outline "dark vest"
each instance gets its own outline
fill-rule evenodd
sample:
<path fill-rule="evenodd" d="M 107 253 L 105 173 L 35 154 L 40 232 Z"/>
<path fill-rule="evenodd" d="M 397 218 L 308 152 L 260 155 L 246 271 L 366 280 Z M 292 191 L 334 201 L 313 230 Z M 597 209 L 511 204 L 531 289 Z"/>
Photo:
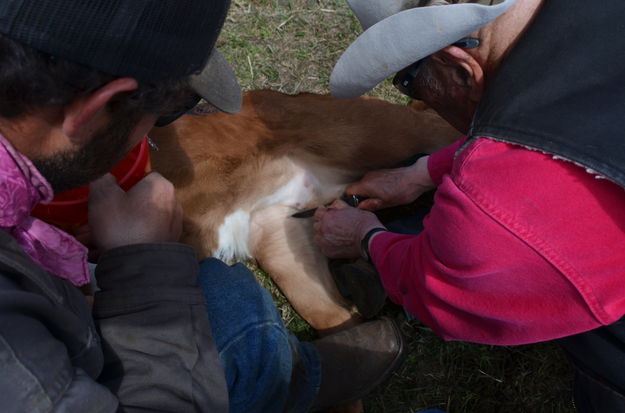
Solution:
<path fill-rule="evenodd" d="M 625 0 L 546 0 L 535 20 L 506 59 L 491 82 L 473 120 L 469 136 L 484 136 L 537 149 L 560 156 L 595 172 L 625 187 Z M 615 324 L 562 340 L 561 344 L 567 350 L 578 366 L 601 378 L 625 395 L 625 321 L 621 320 Z M 623 282 L 625 286 L 625 263 Z"/>

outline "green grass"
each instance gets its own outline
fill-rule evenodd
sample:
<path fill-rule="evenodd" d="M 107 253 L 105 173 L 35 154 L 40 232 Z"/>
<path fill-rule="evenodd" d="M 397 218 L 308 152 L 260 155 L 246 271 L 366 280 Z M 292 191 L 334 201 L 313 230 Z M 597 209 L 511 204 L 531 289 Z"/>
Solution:
<path fill-rule="evenodd" d="M 366 412 L 407 413 L 428 408 L 438 408 L 453 413 L 511 413 L 574 412 L 570 394 L 571 370 L 557 346 L 551 343 L 514 347 L 496 347 L 457 342 L 444 342 L 432 333 L 430 329 L 417 322 L 407 322 L 401 309 L 389 304 L 384 311 L 398 320 L 407 336 L 412 350 L 405 364 L 393 378 L 365 400 Z M 343 0 L 234 0 L 218 46 L 235 68 L 243 89 L 272 89 L 292 94 L 300 92 L 328 93 L 328 79 L 334 64 L 342 52 L 360 32 L 360 27 Z M 254 270 L 260 280 L 272 293 L 289 329 L 303 340 L 314 339 L 314 333 L 308 326 L 291 308 L 267 275 L 250 262 L 248 266 Z M 407 103 L 406 99 L 394 90 L 388 81 L 373 90 L 371 94 L 396 103 Z"/>

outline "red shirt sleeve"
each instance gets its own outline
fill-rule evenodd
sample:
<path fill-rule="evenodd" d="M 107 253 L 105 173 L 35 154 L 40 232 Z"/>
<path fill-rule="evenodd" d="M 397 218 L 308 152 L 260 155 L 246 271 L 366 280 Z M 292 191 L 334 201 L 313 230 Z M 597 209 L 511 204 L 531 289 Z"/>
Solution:
<path fill-rule="evenodd" d="M 465 171 L 463 165 L 471 155 L 464 155 L 451 174 L 444 174 L 435 196 L 435 204 L 424 222 L 425 230 L 417 236 L 383 232 L 372 239 L 370 247 L 371 256 L 390 299 L 405 308 L 445 339 L 504 345 L 523 344 L 554 339 L 600 327 L 603 323 L 618 320 L 621 309 L 608 318 L 601 319 L 593 304 L 592 288 L 585 289 L 557 264 L 563 257 L 552 257 L 549 249 L 542 247 L 525 228 L 531 228 L 532 224 L 508 212 L 507 204 L 493 205 L 488 190 L 466 193 L 469 182 L 479 182 L 482 187 L 493 181 L 494 193 L 510 191 L 500 197 L 517 203 L 520 211 L 539 209 L 547 223 L 554 222 L 553 234 L 563 234 L 571 221 L 563 217 L 550 217 L 548 209 L 532 203 L 532 194 L 536 192 L 535 180 L 533 185 L 524 185 L 528 177 L 520 176 L 518 185 L 511 184 L 518 170 L 509 171 L 510 176 L 502 176 L 506 166 Z M 568 235 L 552 240 L 563 244 L 558 249 L 565 251 L 574 240 Z M 546 157 L 539 153 L 518 149 L 528 153 L 522 156 Z M 563 180 L 556 176 L 552 180 L 555 185 Z M 606 218 L 606 227 L 615 225 Z M 554 215 L 562 215 L 562 210 L 554 211 Z M 565 168 L 579 168 L 569 163 Z M 546 188 L 544 193 L 549 194 L 551 188 Z M 580 239 L 589 236 L 580 233 Z M 571 182 L 580 179 L 576 175 Z M 577 191 L 571 191 L 572 199 Z M 488 141 L 495 145 L 504 144 Z"/>
<path fill-rule="evenodd" d="M 438 186 L 442 181 L 443 176 L 451 172 L 453 162 L 455 155 L 461 147 L 466 141 L 468 137 L 465 136 L 454 143 L 431 154 L 428 159 L 428 171 L 433 182 Z"/>

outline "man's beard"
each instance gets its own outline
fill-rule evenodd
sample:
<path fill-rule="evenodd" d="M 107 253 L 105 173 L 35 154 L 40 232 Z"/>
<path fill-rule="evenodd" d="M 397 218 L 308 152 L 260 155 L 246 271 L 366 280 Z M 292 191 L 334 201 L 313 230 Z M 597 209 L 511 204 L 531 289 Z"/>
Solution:
<path fill-rule="evenodd" d="M 33 163 L 38 170 L 50 183 L 55 193 L 58 193 L 85 185 L 102 176 L 115 166 L 126 154 L 130 150 L 129 137 L 137 122 L 128 121 L 116 122 L 112 121 L 104 130 L 95 133 L 89 141 L 80 149 L 73 151 L 66 151 L 48 158 L 32 159 Z"/>

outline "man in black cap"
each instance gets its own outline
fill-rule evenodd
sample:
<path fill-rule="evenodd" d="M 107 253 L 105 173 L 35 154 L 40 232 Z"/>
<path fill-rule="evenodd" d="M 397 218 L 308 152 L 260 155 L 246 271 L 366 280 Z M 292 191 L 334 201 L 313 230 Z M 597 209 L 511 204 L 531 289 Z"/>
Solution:
<path fill-rule="evenodd" d="M 242 95 L 232 71 L 214 46 L 228 9 L 228 0 L 121 0 L 104 2 L 97 0 L 15 0 L 0 3 L 0 237 L 0 355 L 2 363 L 0 410 L 4 412 L 73 411 L 171 411 L 251 412 L 304 411 L 350 402 L 365 395 L 400 363 L 405 347 L 395 324 L 385 318 L 309 343 L 301 343 L 286 331 L 270 297 L 244 266 L 229 267 L 215 259 L 198 263 L 191 247 L 176 243 L 181 232 L 182 212 L 170 182 L 153 172 L 125 194 L 110 175 L 104 175 L 155 125 L 163 126 L 190 110 L 202 97 L 225 112 L 237 112 Z M 85 248 L 71 236 L 29 215 L 34 204 L 51 201 L 53 193 L 89 183 L 90 187 L 89 223 L 94 244 L 101 254 L 95 272 L 98 288 L 92 310 L 78 287 L 89 282 Z"/>
<path fill-rule="evenodd" d="M 622 138 L 625 127 L 625 7 L 622 1 L 547 0 L 398 0 L 394 1 L 350 0 L 350 4 L 366 30 L 340 58 L 331 77 L 331 89 L 338 97 L 355 97 L 397 71 L 394 83 L 405 95 L 421 98 L 467 136 L 450 147 L 419 160 L 411 167 L 373 172 L 346 190 L 349 194 L 370 197 L 358 207 L 372 210 L 413 201 L 426 190 L 437 188 L 433 207 L 415 236 L 388 231 L 373 214 L 339 203 L 316 212 L 317 241 L 329 256 L 370 258 L 389 297 L 446 339 L 502 345 L 514 345 L 557 339 L 576 366 L 575 404 L 581 412 L 625 412 L 625 253 L 625 146 Z"/>

